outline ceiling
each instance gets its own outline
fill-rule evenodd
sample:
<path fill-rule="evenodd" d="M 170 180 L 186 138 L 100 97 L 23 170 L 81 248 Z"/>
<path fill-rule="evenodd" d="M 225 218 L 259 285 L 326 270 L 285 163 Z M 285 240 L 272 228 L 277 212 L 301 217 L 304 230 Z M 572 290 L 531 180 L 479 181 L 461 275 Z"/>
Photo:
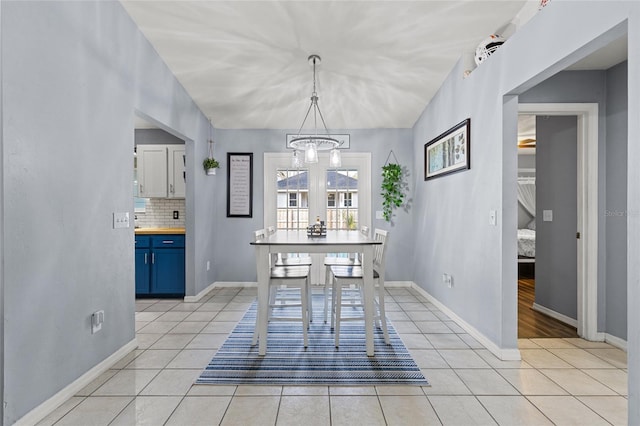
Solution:
<path fill-rule="evenodd" d="M 241 129 L 298 129 L 309 105 L 312 88 L 312 68 L 307 61 L 309 54 L 319 54 L 323 59 L 317 71 L 319 106 L 330 129 L 384 128 L 411 128 L 461 56 L 473 67 L 472 55 L 477 45 L 490 34 L 507 27 L 526 4 L 525 0 L 493 1 L 275 1 L 122 1 L 122 4 L 186 90 L 217 128 Z"/>

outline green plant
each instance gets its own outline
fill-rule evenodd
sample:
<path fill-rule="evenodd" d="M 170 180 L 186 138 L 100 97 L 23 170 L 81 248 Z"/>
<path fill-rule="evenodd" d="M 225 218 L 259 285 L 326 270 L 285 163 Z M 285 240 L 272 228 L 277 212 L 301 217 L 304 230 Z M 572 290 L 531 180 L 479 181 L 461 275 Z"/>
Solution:
<path fill-rule="evenodd" d="M 390 222 L 392 217 L 393 209 L 401 206 L 405 197 L 402 184 L 402 169 L 399 164 L 389 163 L 382 167 L 382 175 L 383 179 L 381 187 L 382 188 L 383 206 L 383 213 L 384 219 L 388 222 Z"/>
<path fill-rule="evenodd" d="M 203 163 L 203 167 L 205 170 L 217 168 L 219 167 L 219 162 L 212 157 L 208 157 L 204 159 Z"/>

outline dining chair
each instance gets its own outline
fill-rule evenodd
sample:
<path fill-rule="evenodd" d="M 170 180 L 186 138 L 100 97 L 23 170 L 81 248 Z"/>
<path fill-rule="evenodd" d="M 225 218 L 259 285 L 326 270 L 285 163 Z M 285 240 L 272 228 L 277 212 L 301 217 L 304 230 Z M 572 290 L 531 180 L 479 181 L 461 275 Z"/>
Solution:
<path fill-rule="evenodd" d="M 309 307 L 310 277 L 310 267 L 307 265 L 297 265 L 281 266 L 275 265 L 276 255 L 272 254 L 270 257 L 270 267 L 269 290 L 268 321 L 297 321 L 302 322 L 304 347 L 308 347 L 308 333 L 310 313 Z M 257 344 L 259 337 L 267 339 L 267 336 L 258 336 L 259 324 L 259 317 L 257 315 L 255 327 L 252 339 L 252 345 Z M 300 307 L 300 317 L 294 317 L 287 315 L 278 316 L 278 314 L 283 314 L 286 309 Z M 267 229 L 261 229 L 254 232 L 254 241 L 258 241 L 267 237 L 268 233 Z M 291 297 L 292 289 L 299 296 Z"/>
<path fill-rule="evenodd" d="M 341 321 L 364 320 L 364 309 L 362 309 L 362 315 L 354 315 L 342 316 L 342 310 L 343 306 L 342 299 L 342 293 L 344 288 L 355 286 L 361 290 L 364 284 L 362 265 L 335 265 L 331 267 L 333 279 L 332 294 L 332 321 L 331 325 L 335 333 L 335 347 L 339 346 L 340 327 Z M 382 329 L 385 343 L 390 343 L 386 318 L 384 299 L 385 294 L 384 283 L 386 250 L 388 239 L 388 232 L 380 229 L 375 229 L 374 234 L 374 240 L 379 241 L 383 244 L 374 245 L 373 262 L 373 267 L 374 283 L 377 296 L 377 301 L 374 296 L 376 312 L 374 318 L 376 325 Z M 352 303 L 346 306 L 353 308 L 358 307 L 363 308 L 364 302 L 361 297 L 360 304 L 356 305 Z"/>
<path fill-rule="evenodd" d="M 331 269 L 332 266 L 347 266 L 360 265 L 359 253 L 338 253 L 331 256 L 326 256 L 324 259 L 325 273 L 324 298 L 324 322 L 327 323 L 329 299 L 330 297 L 329 290 L 332 288 L 333 280 Z M 368 226 L 362 225 L 359 231 L 362 235 L 368 237 L 370 230 Z"/>
<path fill-rule="evenodd" d="M 300 253 L 277 253 L 273 261 L 273 266 L 307 266 L 311 267 L 313 263 L 312 259 L 308 254 Z M 307 290 L 308 294 L 309 320 L 311 323 L 313 319 L 312 298 L 312 288 L 310 284 Z M 268 226 L 265 233 L 269 236 L 275 234 L 276 230 L 275 226 Z"/>

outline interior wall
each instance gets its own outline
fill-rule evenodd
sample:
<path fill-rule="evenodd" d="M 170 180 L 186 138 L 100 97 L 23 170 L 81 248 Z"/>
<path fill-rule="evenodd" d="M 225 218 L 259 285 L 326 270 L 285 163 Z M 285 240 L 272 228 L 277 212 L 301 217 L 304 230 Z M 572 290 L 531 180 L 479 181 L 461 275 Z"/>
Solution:
<path fill-rule="evenodd" d="M 536 264 L 535 303 L 573 319 L 577 319 L 577 252 L 576 245 L 577 211 L 577 116 L 540 116 L 536 121 L 536 168 L 537 172 L 536 185 Z M 543 210 L 552 210 L 552 221 L 544 221 Z"/>
<path fill-rule="evenodd" d="M 627 287 L 628 283 L 627 276 L 627 216 L 640 216 L 640 211 L 627 210 L 627 178 L 626 171 L 628 163 L 627 155 L 628 135 L 628 64 L 625 62 L 607 70 L 606 77 L 606 91 L 607 95 L 606 106 L 607 115 L 606 122 L 606 189 L 604 219 L 606 228 L 606 297 L 605 332 L 621 339 L 627 340 Z"/>
<path fill-rule="evenodd" d="M 132 153 L 134 142 L 134 110 L 145 112 L 191 141 L 187 146 L 188 156 L 202 158 L 206 153 L 207 121 L 118 2 L 2 2 L 2 51 L 3 137 L 4 219 L 8 225 L 3 236 L 5 293 L 4 330 L 4 424 L 12 424 L 134 339 L 134 229 L 112 229 L 112 212 L 133 212 L 131 184 L 133 180 Z M 197 204 L 215 198 L 215 191 L 194 173 L 191 159 L 191 193 L 203 192 L 191 213 L 201 220 L 205 209 Z M 191 292 L 195 288 L 194 248 L 207 244 L 213 234 L 202 231 L 191 240 Z M 105 310 L 105 322 L 100 333 L 90 334 L 90 314 L 99 309 Z"/>
<path fill-rule="evenodd" d="M 521 28 L 494 54 L 465 78 L 460 64 L 453 69 L 414 127 L 414 163 L 419 175 L 423 169 L 423 144 L 467 117 L 471 117 L 471 170 L 426 182 L 416 179 L 414 230 L 421 237 L 415 246 L 416 258 L 422 261 L 414 263 L 414 281 L 503 350 L 517 348 L 517 330 L 510 325 L 517 323 L 515 283 L 518 277 L 515 265 L 517 212 L 515 185 L 517 170 L 517 149 L 511 148 L 516 137 L 516 112 L 512 107 L 512 98 L 525 92 L 580 59 L 626 33 L 629 15 L 637 16 L 639 6 L 624 2 L 555 2 L 550 3 Z M 454 281 L 453 289 L 443 286 L 441 277 L 443 273 L 452 274 Z M 498 223 L 495 227 L 489 224 L 489 211 L 495 209 L 498 213 Z"/>
<path fill-rule="evenodd" d="M 185 141 L 160 129 L 135 129 L 134 133 L 134 137 L 135 145 L 144 144 L 142 145 L 169 144 L 184 144 Z"/>
<path fill-rule="evenodd" d="M 536 154 L 523 154 L 519 152 L 518 155 L 518 170 L 519 170 L 518 176 L 528 177 L 529 176 L 535 177 L 536 174 L 535 169 L 535 164 Z M 524 229 L 534 218 L 518 201 L 517 210 L 517 224 L 518 229 Z M 523 169 L 533 170 L 533 172 L 522 173 L 519 171 Z"/>
<path fill-rule="evenodd" d="M 254 231 L 268 225 L 263 223 L 264 173 L 264 152 L 285 152 L 286 134 L 296 132 L 291 130 L 229 130 L 215 129 L 216 149 L 215 155 L 221 162 L 221 169 L 215 177 L 216 189 L 221 195 L 215 204 L 213 211 L 214 220 L 220 224 L 217 238 L 225 243 L 217 246 L 214 253 L 216 281 L 256 282 L 255 255 L 254 250 L 247 250 Z M 416 213 L 413 206 L 409 212 L 399 209 L 394 210 L 393 225 L 375 217 L 375 210 L 382 210 L 382 198 L 379 193 L 382 180 L 381 169 L 392 149 L 401 165 L 407 167 L 409 187 L 408 200 L 412 200 L 413 163 L 411 157 L 411 129 L 396 129 L 346 130 L 342 129 L 334 132 L 350 134 L 350 148 L 345 152 L 371 152 L 372 226 L 390 231 L 387 258 L 386 279 L 394 281 L 408 281 L 412 279 L 409 267 L 413 259 L 413 235 L 411 216 Z M 253 152 L 253 218 L 226 218 L 226 177 L 227 169 L 226 158 L 227 152 Z"/>

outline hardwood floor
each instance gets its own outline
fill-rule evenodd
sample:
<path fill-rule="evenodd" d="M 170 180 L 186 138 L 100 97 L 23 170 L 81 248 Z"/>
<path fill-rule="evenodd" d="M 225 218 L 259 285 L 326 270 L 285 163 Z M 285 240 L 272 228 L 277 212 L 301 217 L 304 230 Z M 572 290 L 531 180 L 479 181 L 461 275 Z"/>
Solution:
<path fill-rule="evenodd" d="M 535 279 L 518 279 L 518 338 L 555 337 L 578 337 L 576 328 L 572 327 L 546 315 L 531 309 L 535 299 Z"/>

